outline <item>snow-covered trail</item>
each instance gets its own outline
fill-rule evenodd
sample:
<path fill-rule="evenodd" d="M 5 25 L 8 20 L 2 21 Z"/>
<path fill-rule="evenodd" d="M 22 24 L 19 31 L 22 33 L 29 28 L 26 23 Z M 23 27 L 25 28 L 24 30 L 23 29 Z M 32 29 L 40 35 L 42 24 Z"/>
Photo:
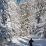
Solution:
<path fill-rule="evenodd" d="M 30 39 L 29 37 L 24 37 L 26 38 L 13 38 L 12 40 L 12 44 L 8 46 L 29 46 L 29 43 L 28 43 Z M 34 41 L 33 46 L 45 46 L 46 44 L 46 40 L 44 39 L 33 39 Z"/>

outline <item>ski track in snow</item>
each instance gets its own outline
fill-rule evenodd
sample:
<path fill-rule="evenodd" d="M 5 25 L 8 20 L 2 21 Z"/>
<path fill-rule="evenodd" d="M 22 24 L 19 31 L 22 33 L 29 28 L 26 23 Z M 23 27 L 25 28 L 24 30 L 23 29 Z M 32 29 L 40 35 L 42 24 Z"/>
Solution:
<path fill-rule="evenodd" d="M 28 43 L 30 39 L 30 37 L 27 37 L 23 38 L 12 38 L 12 44 L 8 46 L 29 46 L 29 43 Z M 34 41 L 33 46 L 45 46 L 46 44 L 46 40 L 44 39 L 33 39 Z"/>

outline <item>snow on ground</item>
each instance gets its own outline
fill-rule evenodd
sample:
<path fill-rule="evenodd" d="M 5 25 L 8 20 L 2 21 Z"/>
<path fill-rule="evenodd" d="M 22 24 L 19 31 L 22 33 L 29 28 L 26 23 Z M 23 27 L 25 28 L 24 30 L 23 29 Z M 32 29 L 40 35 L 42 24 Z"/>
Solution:
<path fill-rule="evenodd" d="M 23 38 L 12 38 L 12 44 L 8 46 L 29 46 L 29 43 L 28 43 L 31 37 L 25 37 Z M 33 38 L 34 41 L 33 46 L 45 46 L 46 44 L 46 39 L 35 39 Z"/>

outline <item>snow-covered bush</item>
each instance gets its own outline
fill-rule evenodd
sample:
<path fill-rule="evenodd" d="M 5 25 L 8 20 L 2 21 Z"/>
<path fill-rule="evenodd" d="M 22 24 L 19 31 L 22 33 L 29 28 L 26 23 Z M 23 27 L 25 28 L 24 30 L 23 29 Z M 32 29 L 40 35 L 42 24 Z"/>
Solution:
<path fill-rule="evenodd" d="M 16 0 L 0 0 L 0 25 L 7 26 L 8 29 L 8 34 L 9 36 L 8 37 L 11 38 L 12 36 L 23 36 L 24 37 L 24 36 L 27 36 L 31 34 L 39 35 L 40 34 L 40 37 L 42 35 L 46 37 L 46 33 L 45 32 L 46 32 L 46 29 L 45 30 L 46 26 L 44 24 L 46 24 L 46 1 L 43 1 L 43 0 L 21 0 L 19 3 L 18 2 L 16 2 Z M 43 29 L 43 30 L 42 29 Z M 42 30 L 42 31 L 41 30 Z M 43 33 L 44 32 L 44 33 Z"/>

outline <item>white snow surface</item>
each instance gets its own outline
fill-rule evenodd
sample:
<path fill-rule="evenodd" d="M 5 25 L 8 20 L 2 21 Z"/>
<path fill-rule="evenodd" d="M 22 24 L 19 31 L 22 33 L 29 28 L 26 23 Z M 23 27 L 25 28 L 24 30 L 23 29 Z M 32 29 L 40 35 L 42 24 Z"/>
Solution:
<path fill-rule="evenodd" d="M 30 36 L 32 37 L 29 36 L 28 37 L 18 38 L 20 37 L 16 38 L 12 38 L 12 43 L 8 46 L 29 46 L 29 42 L 30 38 L 33 38 L 34 41 L 33 46 L 45 46 L 46 44 L 46 39 L 38 39 L 34 36 Z M 35 39 L 34 40 L 34 38 L 35 38 Z"/>

